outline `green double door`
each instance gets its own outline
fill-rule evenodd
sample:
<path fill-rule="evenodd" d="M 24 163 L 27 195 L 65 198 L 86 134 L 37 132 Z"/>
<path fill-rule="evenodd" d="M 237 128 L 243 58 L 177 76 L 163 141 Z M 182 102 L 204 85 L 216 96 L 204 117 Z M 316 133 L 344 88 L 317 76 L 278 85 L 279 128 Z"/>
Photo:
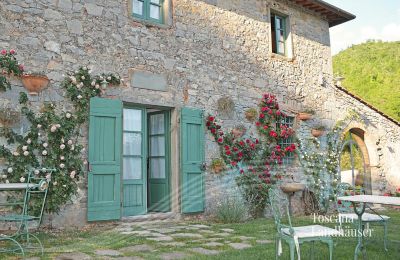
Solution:
<path fill-rule="evenodd" d="M 123 108 L 123 163 L 122 167 L 123 191 L 123 216 L 129 216 L 142 215 L 151 212 L 166 212 L 170 211 L 170 167 L 169 163 L 170 159 L 169 130 L 169 111 L 164 111 L 150 112 L 145 108 L 132 108 Z"/>
<path fill-rule="evenodd" d="M 121 101 L 94 97 L 90 101 L 89 147 L 88 198 L 88 221 L 111 220 L 116 220 L 124 216 L 133 216 L 146 214 L 150 212 L 171 212 L 171 198 L 172 193 L 180 195 L 181 209 L 182 213 L 192 213 L 204 211 L 204 170 L 202 166 L 204 161 L 204 138 L 205 132 L 203 114 L 202 110 L 182 108 L 180 122 L 180 175 L 179 190 L 171 192 L 170 183 L 171 176 L 170 111 L 155 108 L 139 107 L 124 107 Z"/>

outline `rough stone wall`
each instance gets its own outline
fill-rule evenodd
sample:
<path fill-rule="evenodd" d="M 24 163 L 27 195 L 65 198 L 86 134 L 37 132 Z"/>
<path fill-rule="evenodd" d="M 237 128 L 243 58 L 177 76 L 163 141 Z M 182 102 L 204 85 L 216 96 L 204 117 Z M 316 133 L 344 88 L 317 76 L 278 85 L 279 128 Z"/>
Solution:
<path fill-rule="evenodd" d="M 64 92 L 59 86 L 64 74 L 83 66 L 91 68 L 93 72 L 118 72 L 126 81 L 124 86 L 107 89 L 106 96 L 134 103 L 157 105 L 178 108 L 185 105 L 205 109 L 206 113 L 217 114 L 217 100 L 225 95 L 231 97 L 235 104 L 234 116 L 224 118 L 224 126 L 231 127 L 238 122 L 244 122 L 244 109 L 256 106 L 262 93 L 271 92 L 277 95 L 289 114 L 295 113 L 305 107 L 311 107 L 317 111 L 316 120 L 332 125 L 340 113 L 341 105 L 337 106 L 330 80 L 332 73 L 329 39 L 329 27 L 326 21 L 306 10 L 286 1 L 262 0 L 168 0 L 171 22 L 161 26 L 146 25 L 133 19 L 128 10 L 128 0 L 47 0 L 39 1 L 5 0 L 0 2 L 0 48 L 17 48 L 19 59 L 29 71 L 44 71 L 51 80 L 51 86 L 36 97 L 29 97 L 38 108 L 42 102 L 51 100 L 64 107 L 69 105 L 63 101 Z M 294 58 L 285 58 L 271 53 L 269 13 L 270 8 L 290 16 L 291 38 Z M 84 225 L 86 217 L 86 186 L 82 182 L 76 201 L 52 220 L 56 226 Z M 166 92 L 131 87 L 130 81 L 133 72 L 139 70 L 151 72 L 162 76 L 167 82 Z M 220 191 L 218 177 L 207 173 L 207 206 Z M 18 92 L 23 90 L 19 81 L 14 81 L 13 90 L 0 94 L 2 102 L 17 103 Z M 216 145 L 208 134 L 206 144 L 207 162 L 218 156 Z M 296 122 L 299 136 L 308 137 L 311 123 Z M 301 180 L 301 173 L 294 177 Z"/>

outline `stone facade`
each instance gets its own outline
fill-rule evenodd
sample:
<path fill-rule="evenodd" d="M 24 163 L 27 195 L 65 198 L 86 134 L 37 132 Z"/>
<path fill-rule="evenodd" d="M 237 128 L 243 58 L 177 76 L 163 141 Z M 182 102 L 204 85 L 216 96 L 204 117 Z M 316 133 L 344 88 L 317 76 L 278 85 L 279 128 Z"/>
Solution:
<path fill-rule="evenodd" d="M 244 122 L 244 110 L 256 106 L 262 93 L 269 92 L 276 94 L 288 113 L 294 115 L 307 106 L 317 111 L 314 121 L 320 121 L 330 126 L 345 115 L 344 111 L 355 107 L 367 117 L 369 123 L 365 127 L 367 148 L 370 152 L 371 165 L 382 165 L 388 181 L 400 186 L 399 168 L 400 142 L 400 128 L 374 111 L 348 96 L 341 94 L 333 87 L 329 32 L 328 22 L 317 15 L 286 0 L 169 0 L 167 6 L 168 20 L 165 25 L 146 24 L 131 18 L 128 0 L 53 0 L 35 1 L 5 0 L 0 2 L 0 48 L 15 48 L 18 52 L 18 57 L 28 71 L 44 71 L 51 80 L 51 85 L 38 96 L 29 98 L 37 108 L 44 101 L 53 101 L 63 108 L 70 106 L 64 102 L 64 93 L 60 86 L 64 74 L 77 69 L 81 66 L 87 66 L 95 73 L 112 71 L 118 73 L 125 79 L 125 85 L 107 89 L 106 97 L 121 99 L 125 102 L 173 107 L 172 134 L 172 149 L 178 150 L 178 122 L 179 108 L 183 106 L 202 108 L 206 113 L 217 114 L 217 99 L 227 96 L 234 100 L 235 108 L 232 116 L 222 118 L 226 127 L 232 127 L 237 122 Z M 269 16 L 271 9 L 288 15 L 290 23 L 290 42 L 292 53 L 289 58 L 272 54 Z M 82 182 L 77 198 L 58 216 L 53 216 L 53 224 L 59 226 L 82 225 L 86 223 L 86 186 Z M 206 191 L 208 204 L 221 192 L 219 175 L 206 174 Z M 12 90 L 0 94 L 1 102 L 17 103 L 18 93 L 24 90 L 16 79 Z M 206 149 L 207 162 L 218 156 L 218 149 L 211 137 L 207 134 Z M 308 137 L 311 123 L 297 122 L 296 129 L 300 137 Z M 179 171 L 179 158 L 172 158 L 173 188 L 177 186 Z M 150 89 L 140 87 L 143 81 L 136 80 L 135 75 L 160 83 Z M 179 212 L 178 195 L 174 195 L 176 201 L 173 205 L 174 211 Z M 300 170 L 294 170 L 299 173 L 294 178 L 302 179 Z M 382 147 L 381 156 L 377 155 L 378 146 Z"/>

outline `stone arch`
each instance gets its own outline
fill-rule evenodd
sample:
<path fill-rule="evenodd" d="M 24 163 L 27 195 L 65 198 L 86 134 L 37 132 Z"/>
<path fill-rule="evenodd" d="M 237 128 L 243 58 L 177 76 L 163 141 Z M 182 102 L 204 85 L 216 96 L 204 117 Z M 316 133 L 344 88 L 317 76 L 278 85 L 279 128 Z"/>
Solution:
<path fill-rule="evenodd" d="M 351 170 L 352 177 L 350 183 L 353 185 L 361 185 L 364 187 L 366 194 L 372 194 L 371 173 L 371 165 L 370 154 L 367 145 L 365 141 L 366 136 L 366 132 L 364 126 L 359 123 L 352 123 L 342 132 L 343 144 L 341 150 L 341 156 L 345 149 L 351 146 L 356 146 L 357 150 L 361 153 L 362 166 L 361 173 L 359 168 L 357 173 L 355 170 L 353 161 L 353 166 Z M 343 179 L 342 175 L 345 171 L 341 171 L 341 179 Z M 347 141 L 345 138 L 347 135 L 349 138 Z M 349 182 L 349 178 L 346 178 L 347 182 Z"/>

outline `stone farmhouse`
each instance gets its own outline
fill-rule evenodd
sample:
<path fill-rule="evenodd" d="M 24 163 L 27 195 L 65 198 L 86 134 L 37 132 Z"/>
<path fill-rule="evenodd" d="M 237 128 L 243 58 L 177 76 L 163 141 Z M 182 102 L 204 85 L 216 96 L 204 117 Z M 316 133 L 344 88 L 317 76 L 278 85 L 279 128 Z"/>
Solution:
<path fill-rule="evenodd" d="M 30 102 L 38 109 L 45 102 L 51 101 L 63 108 L 70 106 L 65 98 L 65 91 L 60 86 L 65 74 L 86 65 L 94 73 L 111 71 L 120 75 L 125 80 L 121 86 L 107 88 L 102 99 L 92 99 L 90 110 L 90 122 L 82 133 L 89 163 L 88 171 L 80 183 L 77 195 L 59 214 L 52 217 L 53 224 L 61 226 L 79 226 L 91 221 L 129 219 L 144 216 L 177 217 L 183 214 L 209 212 L 216 200 L 224 195 L 224 178 L 207 170 L 211 160 L 219 156 L 218 146 L 204 128 L 204 115 L 217 115 L 224 120 L 224 126 L 233 127 L 239 123 L 251 128 L 251 124 L 245 120 L 245 109 L 256 107 L 263 93 L 274 93 L 291 119 L 286 123 L 295 128 L 299 137 L 310 137 L 311 124 L 322 123 L 330 128 L 352 110 L 361 115 L 362 120 L 350 122 L 344 133 L 350 132 L 362 152 L 366 169 L 365 173 L 371 184 L 368 192 L 378 194 L 400 186 L 400 124 L 336 84 L 332 70 L 329 28 L 354 19 L 354 15 L 320 0 L 24 0 L 2 0 L 0 4 L 0 49 L 17 49 L 19 59 L 25 66 L 27 71 L 42 72 L 50 79 L 50 85 L 36 96 L 29 96 Z M 0 103 L 18 106 L 18 93 L 24 90 L 20 81 L 15 79 L 11 90 L 0 93 Z M 223 98 L 230 100 L 234 105 L 230 113 L 219 113 L 218 102 Z M 316 112 L 311 121 L 301 122 L 296 115 L 309 107 Z M 289 167 L 297 181 L 303 178 L 302 171 L 295 159 Z M 23 124 L 15 129 L 24 133 Z"/>

